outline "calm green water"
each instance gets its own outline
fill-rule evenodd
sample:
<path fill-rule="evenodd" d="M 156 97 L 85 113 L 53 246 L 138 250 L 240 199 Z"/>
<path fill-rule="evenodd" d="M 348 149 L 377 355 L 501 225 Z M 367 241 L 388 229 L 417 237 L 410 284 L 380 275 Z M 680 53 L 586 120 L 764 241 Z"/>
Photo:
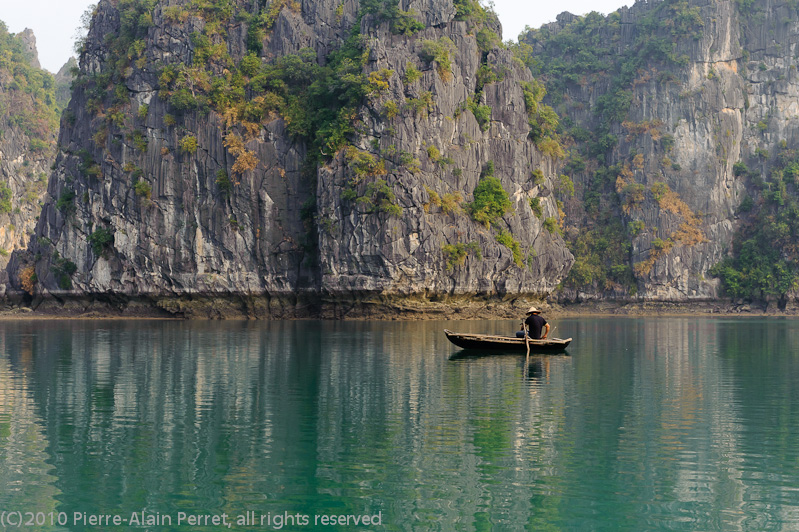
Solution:
<path fill-rule="evenodd" d="M 381 526 L 337 527 L 343 530 L 799 530 L 799 385 L 799 319 L 594 319 L 556 320 L 555 336 L 576 338 L 567 356 L 506 356 L 451 358 L 458 350 L 446 341 L 442 328 L 475 332 L 513 332 L 515 322 L 275 322 L 271 323 L 109 322 L 3 322 L 0 331 L 0 511 L 42 512 L 50 530 L 51 515 L 67 520 L 61 529 L 124 530 L 127 526 L 87 526 L 78 515 L 161 516 L 162 523 L 139 530 L 224 530 L 224 526 L 177 526 L 178 512 L 226 516 L 238 530 L 275 530 L 280 523 L 266 521 L 258 527 L 235 526 L 236 516 L 309 515 L 310 524 L 288 523 L 281 530 L 337 530 L 312 523 L 316 515 L 380 515 Z"/>

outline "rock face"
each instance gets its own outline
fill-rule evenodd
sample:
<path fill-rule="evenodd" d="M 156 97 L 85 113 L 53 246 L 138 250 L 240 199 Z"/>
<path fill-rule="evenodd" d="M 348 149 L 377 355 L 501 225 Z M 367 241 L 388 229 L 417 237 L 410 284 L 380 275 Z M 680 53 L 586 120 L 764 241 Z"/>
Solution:
<path fill-rule="evenodd" d="M 546 231 L 529 206 L 529 199 L 551 192 L 556 169 L 554 162 L 542 156 L 527 136 L 529 131 L 520 81 L 529 81 L 529 75 L 513 62 L 507 50 L 492 50 L 487 63 L 508 73 L 504 79 L 485 88 L 484 101 L 493 111 L 485 132 L 468 110 L 458 115 L 458 108 L 474 91 L 474 83 L 480 63 L 480 52 L 466 22 L 450 22 L 444 31 L 431 27 L 416 36 L 388 48 L 381 44 L 392 40 L 387 24 L 371 29 L 367 35 L 377 43 L 370 53 L 370 70 L 388 69 L 394 71 L 386 98 L 401 101 L 431 92 L 435 104 L 428 113 L 405 112 L 390 121 L 365 111 L 361 118 L 368 132 L 356 147 L 365 151 L 376 145 L 378 153 L 409 153 L 418 159 L 420 170 L 392 169 L 382 178 L 392 185 L 403 213 L 399 216 L 371 212 L 341 199 L 351 177 L 344 153 L 322 169 L 319 175 L 318 202 L 324 222 L 318 238 L 323 291 L 332 294 L 367 292 L 408 294 L 548 294 L 567 271 L 572 259 L 559 237 Z M 492 160 L 496 173 L 513 200 L 513 215 L 506 215 L 499 225 L 519 241 L 527 262 L 516 265 L 512 251 L 496 242 L 497 231 L 471 221 L 460 206 L 448 214 L 446 205 L 437 205 L 436 197 L 459 194 L 466 199 L 477 186 L 485 163 Z M 457 46 L 451 81 L 443 82 L 435 68 L 424 69 L 420 81 L 404 85 L 398 73 L 418 60 L 419 41 L 448 38 Z M 468 258 L 464 264 L 448 268 L 441 246 L 477 242 L 483 259 Z M 545 183 L 535 184 L 530 172 L 540 168 L 549 179 Z M 545 202 L 546 216 L 557 216 L 557 207 L 551 196 Z"/>
<path fill-rule="evenodd" d="M 23 53 L 28 57 L 31 66 L 37 69 L 42 69 L 38 59 L 38 51 L 36 47 L 36 39 L 32 30 L 26 27 L 23 31 L 16 35 L 16 38 L 23 44 Z"/>
<path fill-rule="evenodd" d="M 556 160 L 542 154 L 531 139 L 523 85 L 532 81 L 529 71 L 498 43 L 499 24 L 472 2 L 441 0 L 404 2 L 398 7 L 385 2 L 281 1 L 259 9 L 250 2 L 231 0 L 223 15 L 196 2 L 170 0 L 140 13 L 100 0 L 80 60 L 80 73 L 61 125 L 60 148 L 30 252 L 37 259 L 35 294 L 60 299 L 102 294 L 120 301 L 146 299 L 174 313 L 242 313 L 253 316 L 317 314 L 322 300 L 339 308 L 364 299 L 436 298 L 468 294 L 541 297 L 552 291 L 568 271 L 573 260 L 557 230 Z M 468 213 L 477 183 L 492 176 L 500 182 L 510 206 L 490 221 Z M 336 69 L 322 87 L 316 75 L 300 82 L 300 71 L 325 72 Z M 307 117 L 302 109 L 330 95 L 332 103 Z M 341 136 L 322 127 L 310 130 L 297 117 L 346 132 Z M 296 103 L 298 90 L 321 96 Z M 540 216 L 530 207 L 536 199 Z"/>
<path fill-rule="evenodd" d="M 60 110 L 66 108 L 71 96 L 71 84 L 73 80 L 73 69 L 78 68 L 77 60 L 73 57 L 71 57 L 59 70 L 54 77 L 56 85 L 56 101 Z"/>
<path fill-rule="evenodd" d="M 36 55 L 35 38 L 30 29 L 14 35 L 8 33 L 0 22 L 0 53 L 5 58 L 0 65 L 0 170 L 0 266 L 6 268 L 13 250 L 26 249 L 35 227 L 45 193 L 47 180 L 54 157 L 57 123 L 52 78 L 50 74 L 40 69 Z M 1 289 L 5 291 L 4 281 Z"/>
<path fill-rule="evenodd" d="M 564 12 L 555 23 L 530 32 L 523 40 L 534 47 L 551 100 L 562 120 L 571 124 L 574 143 L 565 167 L 576 183 L 577 197 L 566 205 L 567 232 L 573 244 L 595 246 L 594 251 L 580 254 L 562 296 L 567 299 L 634 297 L 649 300 L 711 299 L 720 296 L 719 283 L 707 271 L 731 252 L 740 203 L 748 196 L 756 197 L 750 176 L 736 170 L 736 163 L 745 162 L 767 181 L 777 152 L 795 148 L 799 139 L 799 111 L 796 60 L 799 25 L 795 5 L 790 2 L 747 2 L 692 0 L 688 2 L 637 2 L 606 17 L 595 14 L 580 18 Z M 580 238 L 591 230 L 597 235 L 613 234 L 623 242 L 623 258 L 605 264 L 601 273 L 595 258 L 602 253 L 599 237 L 589 242 Z M 596 223 L 602 214 L 620 222 L 621 231 L 607 232 Z"/>
<path fill-rule="evenodd" d="M 124 306 L 137 300 L 182 315 L 336 316 L 377 303 L 392 307 L 479 295 L 509 300 L 545 297 L 677 301 L 718 298 L 722 289 L 713 267 L 741 253 L 741 241 L 757 220 L 773 220 L 779 274 L 796 270 L 778 287 L 781 298 L 799 282 L 799 224 L 778 214 L 780 206 L 793 213 L 799 178 L 799 78 L 796 67 L 799 20 L 794 2 L 686 1 L 639 2 L 608 16 L 561 14 L 556 22 L 528 33 L 519 46 L 503 47 L 497 19 L 470 0 L 275 1 L 266 6 L 242 0 L 119 3 L 103 0 L 97 5 L 70 103 L 62 119 L 58 153 L 42 213 L 27 252 L 15 254 L 8 269 L 13 286 L 47 302 L 99 298 Z M 746 265 L 734 264 L 726 280 L 747 277 Z M 778 291 L 765 286 L 750 294 L 767 296 Z"/>

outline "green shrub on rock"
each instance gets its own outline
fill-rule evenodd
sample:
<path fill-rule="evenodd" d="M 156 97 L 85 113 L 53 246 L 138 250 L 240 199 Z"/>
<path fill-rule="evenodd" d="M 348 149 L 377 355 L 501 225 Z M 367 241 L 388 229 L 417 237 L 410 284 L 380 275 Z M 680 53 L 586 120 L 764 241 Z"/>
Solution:
<path fill-rule="evenodd" d="M 507 192 L 503 188 L 501 182 L 497 178 L 493 176 L 493 163 L 489 161 L 487 168 L 474 191 L 474 201 L 466 205 L 466 207 L 473 220 L 483 224 L 488 227 L 514 208 Z"/>
<path fill-rule="evenodd" d="M 92 248 L 94 255 L 98 257 L 106 257 L 109 251 L 113 248 L 114 240 L 114 234 L 109 228 L 101 228 L 88 235 L 88 241 Z"/>

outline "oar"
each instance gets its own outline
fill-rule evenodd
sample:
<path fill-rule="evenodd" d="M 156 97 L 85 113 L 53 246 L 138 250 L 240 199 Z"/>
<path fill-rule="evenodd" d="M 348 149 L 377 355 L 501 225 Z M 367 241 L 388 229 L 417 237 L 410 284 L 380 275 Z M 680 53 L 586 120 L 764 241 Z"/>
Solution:
<path fill-rule="evenodd" d="M 528 330 L 526 325 L 524 326 L 525 338 L 525 343 L 527 352 L 527 356 L 529 356 L 530 351 L 529 340 Z"/>

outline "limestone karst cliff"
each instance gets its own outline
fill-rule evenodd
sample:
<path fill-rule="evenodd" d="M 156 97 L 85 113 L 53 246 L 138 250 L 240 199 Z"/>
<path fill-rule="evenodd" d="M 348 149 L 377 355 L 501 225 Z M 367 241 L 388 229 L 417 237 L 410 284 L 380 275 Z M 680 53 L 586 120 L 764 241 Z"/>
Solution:
<path fill-rule="evenodd" d="M 776 205 L 788 213 L 795 206 L 795 179 L 782 170 L 796 161 L 799 120 L 796 36 L 799 32 L 799 12 L 793 2 L 725 1 L 682 1 L 641 2 L 605 17 L 595 13 L 581 18 L 564 12 L 555 23 L 527 33 L 521 40 L 532 47 L 528 64 L 545 82 L 549 92 L 546 100 L 556 108 L 572 140 L 564 167 L 575 183 L 578 194 L 566 205 L 567 237 L 577 259 L 562 293 L 566 299 L 629 297 L 657 300 L 684 300 L 729 296 L 780 301 L 783 306 L 796 285 L 799 262 L 790 242 L 797 236 L 794 215 L 775 221 Z M 753 227 L 766 227 L 753 240 Z M 782 191 L 778 201 L 771 197 L 773 189 Z"/>
<path fill-rule="evenodd" d="M 687 301 L 728 297 L 772 301 L 783 309 L 794 299 L 799 277 L 799 193 L 798 12 L 793 2 L 682 0 L 640 2 L 606 16 L 561 14 L 556 22 L 526 33 L 519 43 L 503 44 L 497 17 L 473 0 L 258 1 L 229 0 L 102 0 L 96 8 L 69 104 L 62 117 L 57 156 L 41 215 L 27 251 L 14 254 L 8 268 L 11 285 L 35 303 L 100 299 L 122 308 L 135 300 L 178 315 L 339 316 L 375 303 L 390 308 L 459 297 L 594 299 Z"/>
<path fill-rule="evenodd" d="M 230 311 L 255 316 L 312 314 L 323 299 L 341 304 L 372 298 L 438 297 L 467 294 L 544 296 L 567 274 L 572 261 L 559 232 L 554 138 L 530 138 L 530 123 L 539 102 L 524 91 L 533 80 L 529 71 L 500 43 L 500 28 L 494 16 L 472 1 L 391 2 L 281 1 L 270 3 L 228 0 L 171 2 L 102 0 L 98 5 L 80 59 L 80 71 L 61 124 L 58 154 L 45 205 L 28 255 L 12 262 L 12 282 L 22 269 L 35 265 L 37 284 L 32 296 L 67 298 L 100 293 L 124 299 L 144 298 L 171 312 L 192 314 L 195 302 L 212 315 Z"/>
<path fill-rule="evenodd" d="M 39 214 L 54 156 L 57 130 L 57 111 L 53 77 L 39 67 L 36 49 L 36 40 L 31 30 L 26 30 L 15 35 L 8 32 L 4 24 L 0 21 L 0 267 L 5 268 L 14 250 L 27 248 Z M 6 283 L 0 282 L 0 290 L 5 293 Z"/>

